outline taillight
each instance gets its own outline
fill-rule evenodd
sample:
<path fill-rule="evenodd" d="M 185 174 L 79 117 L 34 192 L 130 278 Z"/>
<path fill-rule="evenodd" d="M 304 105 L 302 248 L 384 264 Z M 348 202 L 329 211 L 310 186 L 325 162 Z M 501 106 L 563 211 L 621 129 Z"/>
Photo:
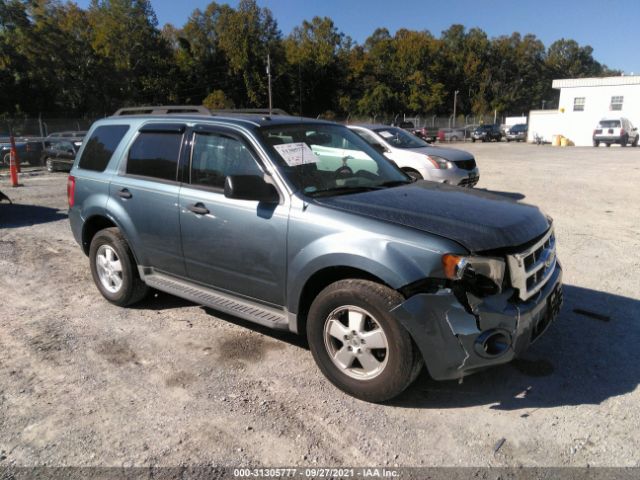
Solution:
<path fill-rule="evenodd" d="M 69 207 L 73 207 L 74 205 L 75 187 L 75 177 L 70 175 L 68 178 L 67 185 L 67 191 L 68 201 Z"/>

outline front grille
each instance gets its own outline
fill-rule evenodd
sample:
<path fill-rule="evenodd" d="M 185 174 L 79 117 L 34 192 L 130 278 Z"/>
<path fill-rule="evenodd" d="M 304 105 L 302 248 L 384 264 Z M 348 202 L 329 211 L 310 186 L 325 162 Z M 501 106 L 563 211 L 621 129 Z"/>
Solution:
<path fill-rule="evenodd" d="M 454 161 L 455 164 L 458 168 L 466 170 L 471 170 L 475 168 L 476 167 L 476 163 L 474 159 L 469 159 L 467 160 L 462 160 Z"/>
<path fill-rule="evenodd" d="M 479 181 L 479 177 L 477 175 L 476 177 L 466 178 L 462 179 L 459 183 L 458 186 L 467 187 L 471 187 L 475 186 L 478 182 Z"/>
<path fill-rule="evenodd" d="M 507 255 L 507 261 L 509 268 L 512 286 L 519 290 L 519 296 L 521 300 L 527 300 L 541 290 L 551 277 L 557 262 L 556 253 L 555 236 L 552 227 L 537 243 L 522 252 Z"/>

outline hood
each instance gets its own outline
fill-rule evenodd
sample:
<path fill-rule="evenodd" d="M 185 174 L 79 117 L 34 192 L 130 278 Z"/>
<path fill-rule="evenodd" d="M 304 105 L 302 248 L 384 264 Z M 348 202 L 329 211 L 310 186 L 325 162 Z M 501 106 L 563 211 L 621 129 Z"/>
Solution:
<path fill-rule="evenodd" d="M 474 159 L 473 155 L 470 153 L 462 150 L 450 148 L 434 147 L 425 147 L 409 149 L 404 149 L 405 151 L 410 152 L 422 153 L 428 155 L 434 155 L 445 159 L 450 161 L 469 160 Z"/>
<path fill-rule="evenodd" d="M 546 216 L 536 207 L 519 203 L 505 197 L 477 190 L 457 187 L 426 181 L 420 181 L 404 186 L 355 194 L 315 199 L 319 204 L 341 210 L 412 228 L 454 240 L 472 252 L 478 252 L 521 245 L 543 234 L 550 226 Z"/>

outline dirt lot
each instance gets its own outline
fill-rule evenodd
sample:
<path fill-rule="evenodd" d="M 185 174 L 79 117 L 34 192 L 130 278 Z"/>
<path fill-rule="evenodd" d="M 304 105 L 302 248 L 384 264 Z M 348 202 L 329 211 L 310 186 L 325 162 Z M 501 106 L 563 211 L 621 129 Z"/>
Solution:
<path fill-rule="evenodd" d="M 431 381 L 425 373 L 402 397 L 388 405 L 367 404 L 340 393 L 320 375 L 305 344 L 292 335 L 277 334 L 161 293 L 132 309 L 120 309 L 105 302 L 92 283 L 87 259 L 73 240 L 66 217 L 66 174 L 46 174 L 22 178 L 25 187 L 12 190 L 6 177 L 0 178 L 0 188 L 19 205 L 0 204 L 0 416 L 0 466 L 65 465 L 138 466 L 207 463 L 228 465 L 419 466 L 640 466 L 640 347 L 640 148 L 560 149 L 503 143 L 464 145 L 476 154 L 481 170 L 480 187 L 538 205 L 555 218 L 560 257 L 565 268 L 566 302 L 559 319 L 522 360 L 467 378 L 464 383 Z M 574 313 L 577 308 L 603 315 L 600 319 Z"/>

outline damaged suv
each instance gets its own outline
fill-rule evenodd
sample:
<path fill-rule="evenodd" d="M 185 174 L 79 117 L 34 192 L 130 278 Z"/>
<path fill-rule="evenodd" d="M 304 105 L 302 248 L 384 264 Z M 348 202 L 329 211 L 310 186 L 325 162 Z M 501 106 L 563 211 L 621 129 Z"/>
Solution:
<path fill-rule="evenodd" d="M 536 208 L 483 192 L 424 181 L 414 181 L 354 132 L 331 122 L 284 116 L 194 113 L 173 115 L 165 111 L 156 115 L 119 115 L 95 122 L 87 136 L 68 179 L 69 215 L 72 232 L 88 257 L 93 278 L 100 293 L 109 301 L 122 307 L 140 301 L 152 287 L 268 327 L 304 334 L 320 370 L 337 388 L 367 401 L 385 401 L 401 393 L 425 367 L 436 380 L 459 379 L 478 370 L 510 361 L 540 336 L 556 316 L 562 303 L 561 276 L 552 221 Z"/>

